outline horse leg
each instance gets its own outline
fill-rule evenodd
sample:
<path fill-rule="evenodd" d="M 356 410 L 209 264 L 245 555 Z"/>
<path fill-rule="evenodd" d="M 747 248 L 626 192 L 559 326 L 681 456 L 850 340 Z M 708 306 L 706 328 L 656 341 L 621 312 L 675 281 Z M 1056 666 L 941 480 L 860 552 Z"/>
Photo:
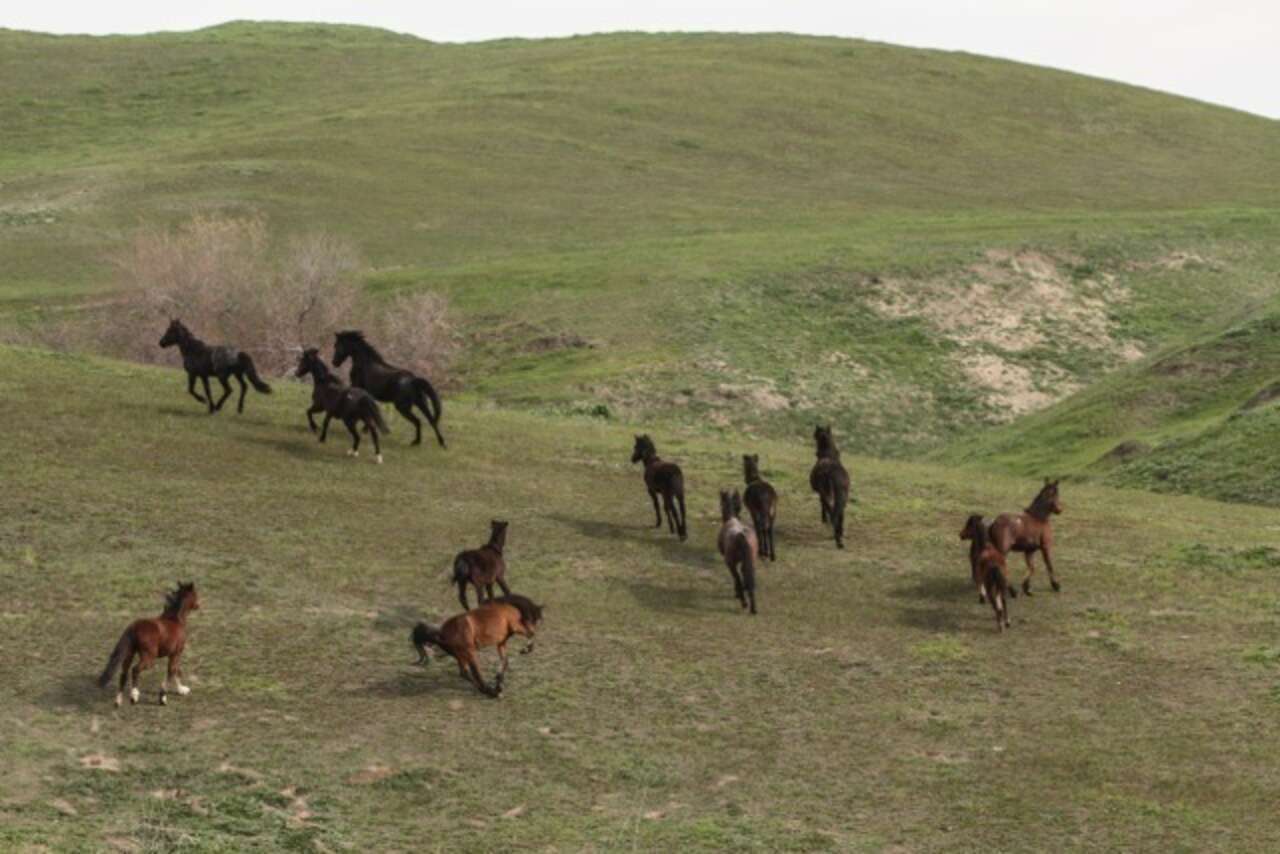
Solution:
<path fill-rule="evenodd" d="M 1059 592 L 1062 588 L 1056 578 L 1051 557 L 1051 547 L 1045 543 L 1041 548 L 1049 577 L 1050 579 L 1051 587 L 1054 592 Z"/>
<path fill-rule="evenodd" d="M 314 414 L 324 412 L 324 408 L 316 403 L 313 403 L 306 413 L 310 431 L 314 434 L 319 430 L 314 420 Z"/>
<path fill-rule="evenodd" d="M 507 583 L 506 583 L 504 575 L 499 574 L 496 578 L 496 582 L 502 590 L 504 596 L 511 596 L 511 591 Z"/>
<path fill-rule="evenodd" d="M 218 381 L 223 387 L 223 396 L 218 398 L 218 402 L 214 403 L 215 410 L 221 410 L 228 397 L 232 396 L 232 384 L 228 383 L 227 380 L 223 374 L 218 374 Z"/>
<path fill-rule="evenodd" d="M 663 509 L 665 513 L 668 526 L 670 533 L 677 533 L 677 525 L 675 519 L 675 509 L 671 494 L 664 491 L 663 496 Z"/>
<path fill-rule="evenodd" d="M 397 399 L 394 404 L 399 413 L 413 424 L 415 431 L 415 437 L 411 444 L 416 445 L 421 445 L 421 421 L 412 413 L 412 404 Z"/>
<path fill-rule="evenodd" d="M 187 696 L 190 692 L 190 688 L 181 681 L 182 670 L 180 664 L 182 653 L 176 653 L 170 657 L 169 662 L 168 675 L 174 680 L 177 693 L 181 696 Z"/>
<path fill-rule="evenodd" d="M 194 373 L 188 372 L 188 391 L 190 395 L 200 403 L 205 403 L 206 399 L 199 394 L 195 389 L 195 384 L 197 377 Z"/>
<path fill-rule="evenodd" d="M 447 447 L 444 439 L 438 427 L 438 420 L 431 410 L 427 401 L 424 396 L 419 395 L 415 402 L 425 415 L 429 424 L 433 430 L 441 447 Z"/>
<path fill-rule="evenodd" d="M 383 459 L 380 448 L 380 437 L 376 425 L 366 418 L 365 423 L 368 433 L 375 447 L 375 462 L 382 465 Z"/>
<path fill-rule="evenodd" d="M 1033 562 L 1034 551 L 1023 552 L 1027 567 L 1027 572 L 1022 586 L 1024 594 L 1028 596 L 1033 595 L 1031 589 L 1030 583 L 1035 569 L 1034 560 Z"/>
<path fill-rule="evenodd" d="M 115 699 L 115 705 L 118 709 L 122 704 L 125 691 L 128 684 L 133 656 L 131 651 L 126 658 L 122 661 L 118 687 L 118 692 Z"/>
<path fill-rule="evenodd" d="M 321 431 L 318 440 L 319 442 L 324 443 L 327 438 L 327 432 L 332 416 L 332 415 L 326 412 L 322 425 Z"/>
<path fill-rule="evenodd" d="M 238 371 L 234 374 L 240 389 L 238 401 L 237 412 L 242 414 L 247 389 L 247 385 L 244 379 L 242 371 Z"/>
<path fill-rule="evenodd" d="M 495 681 L 495 687 L 497 691 L 501 692 L 505 679 L 509 664 L 509 660 L 506 650 L 506 642 L 497 644 L 496 649 L 500 659 L 501 665 Z"/>
<path fill-rule="evenodd" d="M 209 377 L 207 376 L 202 376 L 201 379 L 206 398 L 206 402 L 208 406 L 208 412 L 211 414 L 216 411 L 213 401 L 213 396 L 210 388 Z"/>
<path fill-rule="evenodd" d="M 467 598 L 466 589 L 468 581 L 469 580 L 465 579 L 458 584 L 459 599 L 464 611 L 470 610 Z M 477 596 L 479 599 L 479 595 L 477 592 Z"/>
<path fill-rule="evenodd" d="M 353 420 L 343 418 L 344 425 L 345 425 L 352 437 L 352 447 L 349 451 L 349 455 L 353 457 L 358 457 L 359 451 L 360 437 L 358 432 L 355 428 Z"/>
<path fill-rule="evenodd" d="M 657 493 L 651 489 L 649 491 L 649 495 L 653 504 L 656 519 L 654 527 L 661 527 L 663 519 L 659 507 Z"/>
<path fill-rule="evenodd" d="M 734 594 L 743 608 L 747 608 L 747 603 L 745 595 L 745 586 L 741 576 L 738 570 L 736 561 L 726 561 L 734 583 Z"/>
<path fill-rule="evenodd" d="M 148 669 L 153 663 L 156 657 L 153 653 L 144 650 L 139 653 L 139 657 L 137 662 L 132 669 L 132 685 L 130 695 L 131 704 L 136 704 L 140 701 L 141 693 L 139 687 L 139 682 L 141 671 Z"/>
<path fill-rule="evenodd" d="M 467 666 L 470 678 L 473 683 L 482 694 L 496 698 L 501 692 L 500 685 L 496 690 L 489 687 L 484 681 L 474 657 L 474 652 L 467 655 Z"/>

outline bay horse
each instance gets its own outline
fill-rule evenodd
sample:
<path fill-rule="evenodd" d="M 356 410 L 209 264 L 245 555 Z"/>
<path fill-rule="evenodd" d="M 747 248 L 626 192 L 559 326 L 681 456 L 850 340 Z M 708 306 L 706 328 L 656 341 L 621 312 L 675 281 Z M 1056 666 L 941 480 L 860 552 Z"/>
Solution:
<path fill-rule="evenodd" d="M 542 619 L 544 607 L 536 605 L 526 597 L 509 594 L 452 617 L 437 629 L 424 622 L 418 622 L 411 634 L 411 642 L 419 654 L 418 664 L 429 664 L 433 647 L 452 657 L 458 665 L 461 677 L 472 683 L 482 694 L 495 698 L 501 695 L 509 662 L 505 645 L 515 634 L 527 637 L 530 641 L 521 652 L 525 654 L 533 651 L 535 631 Z M 502 663 L 492 687 L 486 684 L 479 670 L 477 654 L 479 650 L 494 645 Z"/>
<path fill-rule="evenodd" d="M 742 500 L 751 515 L 761 554 L 767 555 L 771 562 L 776 560 L 776 549 L 774 537 L 774 525 L 776 518 L 778 502 L 777 492 L 772 485 L 759 475 L 759 455 L 743 455 L 744 478 L 746 485 Z"/>
<path fill-rule="evenodd" d="M 815 426 L 814 434 L 817 460 L 811 472 L 810 479 L 811 488 L 819 495 L 822 523 L 831 525 L 837 548 L 843 549 L 844 517 L 850 489 L 850 477 L 840 460 L 840 455 L 833 437 L 832 426 Z"/>
<path fill-rule="evenodd" d="M 377 402 L 365 390 L 346 386 L 325 364 L 317 349 L 309 348 L 303 351 L 295 373 L 296 378 L 309 374 L 313 380 L 312 402 L 306 414 L 310 429 L 314 434 L 317 430 L 313 415 L 321 412 L 325 414 L 319 437 L 321 443 L 325 442 L 330 421 L 334 418 L 341 420 L 352 436 L 352 446 L 348 453 L 353 457 L 358 457 L 361 438 L 356 428 L 357 423 L 364 425 L 374 445 L 376 462 L 380 465 L 383 461 L 380 449 L 379 433 L 389 433 L 390 429 L 384 420 Z"/>
<path fill-rule="evenodd" d="M 430 382 L 408 370 L 390 365 L 357 329 L 335 333 L 334 367 L 341 367 L 349 357 L 352 361 L 350 376 L 351 385 L 365 390 L 377 400 L 392 403 L 400 414 L 412 423 L 415 429 L 414 445 L 421 445 L 421 421 L 412 413 L 415 405 L 424 413 L 442 448 L 447 446 L 439 428 L 442 411 L 441 400 Z"/>
<path fill-rule="evenodd" d="M 989 529 L 989 536 L 995 547 L 1003 554 L 1013 551 L 1023 552 L 1027 566 L 1027 574 L 1022 584 L 1023 592 L 1028 596 L 1032 595 L 1030 582 L 1035 569 L 1033 558 L 1037 551 L 1042 552 L 1053 592 L 1060 592 L 1061 586 L 1055 575 L 1052 559 L 1053 539 L 1051 516 L 1062 513 L 1063 507 L 1059 498 L 1059 481 L 1046 478 L 1044 484 L 1031 503 L 1023 512 L 1016 514 L 1002 514 L 995 519 Z"/>
<path fill-rule="evenodd" d="M 717 541 L 719 550 L 734 580 L 735 594 L 743 609 L 748 609 L 753 616 L 757 613 L 755 594 L 755 567 L 758 556 L 758 542 L 755 532 L 742 523 L 739 517 L 742 505 L 741 497 L 735 489 L 732 494 L 722 489 L 720 495 L 722 522 Z"/>
<path fill-rule="evenodd" d="M 205 344 L 177 319 L 172 319 L 166 331 L 157 344 L 162 348 L 178 345 L 188 377 L 188 393 L 198 401 L 207 404 L 209 413 L 218 412 L 232 391 L 227 379 L 234 375 L 240 387 L 237 412 L 242 413 L 247 389 L 245 379 L 260 393 L 270 394 L 272 390 L 260 377 L 249 354 L 227 346 Z M 209 382 L 210 377 L 218 378 L 224 392 L 215 405 Z M 203 398 L 194 388 L 197 377 L 202 381 L 204 392 Z"/>
<path fill-rule="evenodd" d="M 682 471 L 677 464 L 665 461 L 658 457 L 655 444 L 647 434 L 636 436 L 631 460 L 633 464 L 639 462 L 644 466 L 644 481 L 653 505 L 656 518 L 655 527 L 662 527 L 663 516 L 659 508 L 658 495 L 661 494 L 669 530 L 677 534 L 682 541 L 687 540 L 687 516 L 685 510 L 684 484 Z"/>
<path fill-rule="evenodd" d="M 971 541 L 970 556 L 972 578 L 978 590 L 979 602 L 990 602 L 994 610 L 998 631 L 1002 632 L 1011 625 L 1008 614 L 1008 600 L 1016 596 L 1016 590 L 1009 586 L 1005 557 L 990 541 L 983 517 L 978 514 L 971 514 L 960 532 L 960 539 Z"/>
<path fill-rule="evenodd" d="M 489 542 L 477 549 L 462 551 L 455 557 L 451 582 L 457 586 L 459 599 L 464 609 L 469 609 L 465 587 L 469 583 L 475 587 L 478 603 L 494 599 L 493 584 L 499 584 L 505 596 L 513 595 L 505 580 L 505 562 L 503 553 L 508 525 L 507 521 L 491 520 L 491 533 Z"/>
<path fill-rule="evenodd" d="M 139 678 L 141 672 L 150 668 L 157 658 L 168 658 L 168 671 L 159 691 L 159 704 L 167 705 L 167 688 L 171 680 L 175 682 L 178 694 L 184 696 L 190 693 L 190 688 L 181 682 L 181 661 L 186 639 L 186 621 L 190 612 L 199 609 L 199 599 L 194 584 L 179 582 L 177 588 L 166 596 L 165 610 L 158 618 L 136 620 L 124 631 L 112 652 L 105 668 L 98 679 L 99 687 L 106 688 L 118 668 L 121 672 L 115 706 L 121 707 L 127 681 L 131 678 L 130 703 L 135 704 L 140 701 Z M 137 660 L 130 671 L 130 665 L 136 654 Z"/>

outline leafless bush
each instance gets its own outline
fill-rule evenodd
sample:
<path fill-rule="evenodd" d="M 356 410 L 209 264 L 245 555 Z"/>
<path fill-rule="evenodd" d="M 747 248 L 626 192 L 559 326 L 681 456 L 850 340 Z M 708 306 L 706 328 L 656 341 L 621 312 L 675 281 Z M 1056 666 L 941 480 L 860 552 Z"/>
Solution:
<path fill-rule="evenodd" d="M 87 313 L 91 320 L 75 335 L 63 329 L 47 343 L 62 349 L 80 349 L 80 339 L 93 342 L 88 348 L 133 361 L 175 363 L 178 354 L 161 350 L 156 344 L 169 318 L 179 318 L 206 342 L 231 344 L 252 354 L 261 371 L 280 376 L 295 367 L 300 348 L 314 346 L 329 352 L 335 331 L 347 328 L 363 328 L 391 361 L 427 374 L 436 383 L 445 382 L 453 339 L 448 326 L 446 301 L 438 294 L 418 293 L 389 300 L 366 299 L 355 279 L 363 264 L 356 250 L 347 242 L 324 233 L 293 239 L 280 251 L 273 251 L 265 221 L 258 218 L 235 219 L 197 217 L 175 229 L 144 229 L 112 260 L 120 281 L 117 297 L 101 309 Z"/>

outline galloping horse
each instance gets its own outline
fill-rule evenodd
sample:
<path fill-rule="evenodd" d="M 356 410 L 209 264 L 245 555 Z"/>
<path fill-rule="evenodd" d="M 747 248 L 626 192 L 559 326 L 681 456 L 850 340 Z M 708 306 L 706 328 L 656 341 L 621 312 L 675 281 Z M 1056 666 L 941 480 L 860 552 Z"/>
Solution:
<path fill-rule="evenodd" d="M 1004 555 L 989 541 L 987 530 L 981 515 L 975 514 L 969 516 L 960 533 L 960 540 L 971 540 L 970 557 L 972 577 L 979 593 L 979 602 L 989 601 L 994 609 L 998 631 L 1003 632 L 1010 624 L 1008 613 L 1008 599 L 1017 595 L 1015 590 L 1009 587 Z"/>
<path fill-rule="evenodd" d="M 300 377 L 309 374 L 314 381 L 312 403 L 306 414 L 309 426 L 313 433 L 318 431 L 312 415 L 323 411 L 325 415 L 319 438 L 320 443 L 326 441 L 330 420 L 336 417 L 342 421 L 352 436 L 352 446 L 348 453 L 357 458 L 361 439 L 355 424 L 362 423 L 368 432 L 374 445 L 376 462 L 381 464 L 383 460 L 380 449 L 379 432 L 389 433 L 390 429 L 384 420 L 377 402 L 365 390 L 346 386 L 336 375 L 331 373 L 315 347 L 304 350 L 294 375 Z"/>
<path fill-rule="evenodd" d="M 246 392 L 245 377 L 259 393 L 270 394 L 272 389 L 259 377 L 252 359 L 247 353 L 225 346 L 211 346 L 198 339 L 177 319 L 172 319 L 158 346 L 165 348 L 177 345 L 182 355 L 183 365 L 188 375 L 188 390 L 190 395 L 198 401 L 207 404 L 209 413 L 217 412 L 232 392 L 228 381 L 228 376 L 235 376 L 240 387 L 237 411 L 242 414 Z M 222 397 L 214 404 L 209 382 L 209 377 L 216 377 L 223 389 Z M 197 378 L 202 380 L 205 397 L 196 392 L 194 385 Z"/>
<path fill-rule="evenodd" d="M 498 584 L 506 596 L 513 596 L 505 580 L 505 562 L 503 554 L 508 522 L 499 520 L 491 520 L 491 537 L 487 544 L 477 549 L 460 552 L 454 559 L 452 582 L 457 586 L 459 599 L 464 609 L 469 609 L 466 593 L 466 585 L 470 582 L 476 589 L 478 603 L 494 599 L 493 584 Z"/>
<path fill-rule="evenodd" d="M 774 537 L 774 525 L 777 513 L 778 497 L 775 488 L 759 475 L 759 455 L 743 455 L 744 478 L 746 486 L 742 499 L 751 516 L 761 553 L 767 555 L 771 561 L 776 561 L 776 549 Z"/>
<path fill-rule="evenodd" d="M 1029 507 L 1019 514 L 1003 514 L 997 517 L 990 527 L 989 535 L 992 542 L 1002 555 L 1014 551 L 1023 552 L 1027 566 L 1027 574 L 1022 585 L 1024 594 L 1032 595 L 1030 583 L 1035 568 L 1033 558 L 1037 551 L 1042 551 L 1053 591 L 1058 592 L 1062 588 L 1055 575 L 1052 559 L 1053 536 L 1051 516 L 1063 512 L 1059 497 L 1059 481 L 1046 478 L 1044 485 L 1037 494 Z"/>
<path fill-rule="evenodd" d="M 655 527 L 661 527 L 663 520 L 662 513 L 659 509 L 658 494 L 662 495 L 663 504 L 670 532 L 677 533 L 681 541 L 687 539 L 687 516 L 685 510 L 684 485 L 682 471 L 677 464 L 664 461 L 658 456 L 652 439 L 647 435 L 636 436 L 631 463 L 643 462 L 644 468 L 644 481 L 653 505 L 656 518 Z"/>
<path fill-rule="evenodd" d="M 755 532 L 740 521 L 741 497 L 736 490 L 731 494 L 721 489 L 720 496 L 722 523 L 718 536 L 718 548 L 734 580 L 735 596 L 739 599 L 741 606 L 753 615 L 757 613 L 755 597 L 755 566 L 758 555 L 758 544 Z"/>
<path fill-rule="evenodd" d="M 98 680 L 99 686 L 105 688 L 110 682 L 116 670 L 121 669 L 118 693 L 115 698 L 116 707 L 121 706 L 127 680 L 132 677 L 130 700 L 133 705 L 139 702 L 141 694 L 138 685 L 141 671 L 150 668 L 157 658 L 169 658 L 168 670 L 159 693 L 160 705 L 167 704 L 167 689 L 170 679 L 174 681 L 179 695 L 189 695 L 190 688 L 182 683 L 180 661 L 185 646 L 186 634 L 185 624 L 189 612 L 199 609 L 199 601 L 194 584 L 180 582 L 175 590 L 167 595 L 165 610 L 158 618 L 137 620 L 128 627 L 121 636 Z M 139 658 L 131 672 L 129 666 L 135 655 Z"/>
<path fill-rule="evenodd" d="M 392 403 L 400 414 L 412 423 L 415 429 L 414 445 L 421 445 L 421 422 L 412 412 L 415 405 L 424 413 L 442 448 L 447 446 L 438 426 L 443 412 L 440 399 L 431 383 L 407 370 L 390 365 L 365 338 L 361 331 L 350 330 L 336 333 L 333 365 L 340 368 L 348 357 L 353 362 L 350 374 L 351 385 L 368 391 L 376 400 Z"/>
<path fill-rule="evenodd" d="M 850 479 L 847 471 L 840 462 L 840 455 L 835 443 L 831 426 L 815 426 L 814 436 L 817 460 L 811 472 L 810 479 L 811 488 L 819 495 L 822 523 L 831 525 L 837 547 L 843 549 L 844 515 L 850 489 Z"/>
<path fill-rule="evenodd" d="M 435 647 L 452 657 L 458 665 L 461 676 L 469 681 L 484 695 L 496 698 L 501 695 L 509 662 L 505 646 L 512 636 L 521 635 L 531 639 L 521 654 L 533 651 L 535 630 L 542 619 L 543 608 L 525 597 L 512 594 L 491 601 L 449 619 L 438 630 L 424 622 L 417 623 L 411 634 L 411 641 L 419 654 L 418 664 L 428 664 L 432 656 L 431 648 Z M 501 668 L 491 689 L 484 681 L 479 671 L 477 655 L 479 649 L 495 645 L 501 661 Z"/>

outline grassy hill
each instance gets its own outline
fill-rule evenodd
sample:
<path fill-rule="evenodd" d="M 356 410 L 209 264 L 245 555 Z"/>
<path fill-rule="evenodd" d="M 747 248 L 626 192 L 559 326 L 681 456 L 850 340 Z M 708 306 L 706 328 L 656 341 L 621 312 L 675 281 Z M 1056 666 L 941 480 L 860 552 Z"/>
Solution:
<path fill-rule="evenodd" d="M 794 434 L 818 418 L 835 421 L 854 448 L 881 455 L 917 454 L 1054 403 L 1141 358 L 1213 333 L 1276 294 L 1280 225 L 1280 122 L 1092 78 L 973 56 L 847 40 L 788 36 L 636 35 L 445 45 L 352 27 L 236 23 L 192 33 L 110 38 L 55 37 L 0 31 L 0 248 L 0 311 L 10 324 L 29 323 L 98 294 L 110 276 L 102 257 L 140 224 L 181 220 L 193 211 L 264 212 L 280 236 L 321 228 L 352 238 L 368 257 L 367 285 L 381 294 L 429 286 L 449 295 L 464 342 L 458 382 L 474 398 L 551 413 L 598 412 L 629 419 Z"/>
<path fill-rule="evenodd" d="M 1015 600 L 1011 633 L 997 635 L 989 609 L 975 603 L 957 531 L 965 513 L 1022 506 L 1035 481 L 850 456 L 855 496 L 844 553 L 830 546 L 805 483 L 812 450 L 802 442 L 750 441 L 673 428 L 656 435 L 660 451 L 682 462 L 689 482 L 690 538 L 684 545 L 654 530 L 638 472 L 628 462 L 632 426 L 455 403 L 445 414 L 451 449 L 408 449 L 404 429 L 391 436 L 385 466 L 347 459 L 339 442 L 319 446 L 304 427 L 305 387 L 282 381 L 272 397 L 252 396 L 245 416 L 207 416 L 185 396 L 179 372 L 0 347 L 0 423 L 9 451 L 0 458 L 0 644 L 1 716 L 0 847 L 300 850 L 635 848 L 645 850 L 1125 849 L 1270 850 L 1280 845 L 1275 823 L 1258 820 L 1275 802 L 1280 697 L 1277 511 L 1088 485 L 1067 485 L 1058 524 L 1061 592 Z M 506 695 L 497 703 L 475 695 L 448 667 L 414 668 L 406 634 L 415 619 L 452 614 L 457 604 L 441 578 L 455 550 L 478 543 L 493 516 L 512 520 L 508 554 L 514 587 L 550 604 L 536 654 L 514 657 Z M 117 711 L 92 682 L 126 621 L 155 611 L 174 578 L 195 578 L 203 595 L 186 661 L 192 695 Z M 715 489 L 738 480 L 738 453 L 756 449 L 782 497 L 777 563 L 762 567 L 759 618 L 741 616 L 714 551 Z"/>

